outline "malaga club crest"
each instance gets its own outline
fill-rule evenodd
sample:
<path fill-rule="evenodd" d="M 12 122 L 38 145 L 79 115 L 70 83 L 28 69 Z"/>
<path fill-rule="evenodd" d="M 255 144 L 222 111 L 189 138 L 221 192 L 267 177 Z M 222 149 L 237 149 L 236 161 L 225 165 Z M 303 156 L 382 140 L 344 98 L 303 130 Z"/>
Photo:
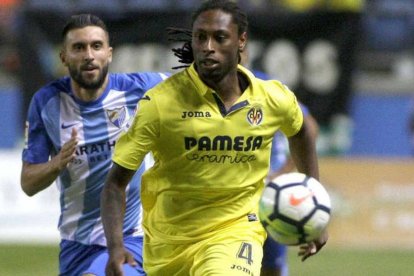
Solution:
<path fill-rule="evenodd" d="M 114 124 L 116 127 L 121 128 L 124 124 L 126 122 L 127 116 L 127 111 L 125 106 L 121 106 L 123 107 L 112 109 L 107 109 L 106 112 L 110 122 Z"/>
<path fill-rule="evenodd" d="M 249 123 L 249 124 L 254 126 L 256 125 L 260 125 L 263 119 L 263 112 L 261 107 L 259 106 L 255 106 L 251 108 L 250 108 L 247 114 L 247 120 Z"/>

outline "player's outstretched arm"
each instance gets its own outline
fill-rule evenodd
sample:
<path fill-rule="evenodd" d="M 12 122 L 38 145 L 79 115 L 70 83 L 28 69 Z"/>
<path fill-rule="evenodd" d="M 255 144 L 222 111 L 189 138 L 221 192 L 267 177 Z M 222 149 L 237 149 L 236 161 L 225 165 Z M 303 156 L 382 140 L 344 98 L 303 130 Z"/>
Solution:
<path fill-rule="evenodd" d="M 268 177 L 268 179 L 272 179 L 280 175 L 294 171 L 296 168 L 295 162 L 292 158 L 290 152 L 287 156 L 286 160 L 282 167 L 278 170 L 270 173 Z M 319 133 L 319 128 L 318 124 L 316 120 L 311 114 L 308 114 L 304 116 L 304 123 L 309 130 L 309 133 L 314 140 L 316 141 L 317 137 Z M 274 139 L 280 139 L 280 137 L 278 137 Z"/>
<path fill-rule="evenodd" d="M 304 120 L 304 123 L 300 131 L 295 135 L 289 138 L 289 147 L 292 157 L 299 172 L 300 172 L 319 180 L 319 171 L 316 150 L 316 141 L 315 126 L 311 120 Z M 328 232 L 326 231 L 315 240 L 306 244 L 300 245 L 298 255 L 302 257 L 302 261 L 304 261 L 309 257 L 319 252 L 319 251 L 326 243 L 328 239 Z"/>
<path fill-rule="evenodd" d="M 131 253 L 130 253 L 124 248 L 123 239 L 123 222 L 124 218 L 126 194 L 125 190 L 135 171 L 127 169 L 113 162 L 113 165 L 107 176 L 101 196 L 101 215 L 109 253 L 109 259 L 106 268 L 106 276 L 119 276 L 123 275 L 122 264 L 127 263 L 133 266 L 137 265 Z"/>
<path fill-rule="evenodd" d="M 288 138 L 291 157 L 293 160 L 298 171 L 319 180 L 319 172 L 317 156 L 316 149 L 316 136 L 314 132 L 314 129 L 310 121 L 305 119 L 301 129 L 297 134 L 293 136 Z"/>
<path fill-rule="evenodd" d="M 68 164 L 75 156 L 76 147 L 78 143 L 77 136 L 77 131 L 74 127 L 72 130 L 71 137 L 62 147 L 59 153 L 46 163 L 35 164 L 31 164 L 26 162 L 23 163 L 21 174 L 21 185 L 22 189 L 27 195 L 32 196 L 50 186 L 56 179 L 60 173 Z"/>

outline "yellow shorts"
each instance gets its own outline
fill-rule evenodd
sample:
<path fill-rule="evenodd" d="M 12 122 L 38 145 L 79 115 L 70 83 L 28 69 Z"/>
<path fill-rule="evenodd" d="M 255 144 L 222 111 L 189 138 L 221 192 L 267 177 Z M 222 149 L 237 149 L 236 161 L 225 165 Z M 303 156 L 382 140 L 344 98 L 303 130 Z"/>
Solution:
<path fill-rule="evenodd" d="M 147 243 L 148 239 L 144 238 L 144 269 L 149 276 L 158 275 L 162 276 L 169 275 L 196 276 L 219 275 L 234 276 L 260 275 L 261 263 L 263 255 L 263 243 L 266 236 L 263 228 L 259 225 L 251 226 L 261 222 L 250 222 L 249 228 L 232 228 L 221 231 L 209 238 L 196 243 L 183 244 Z"/>

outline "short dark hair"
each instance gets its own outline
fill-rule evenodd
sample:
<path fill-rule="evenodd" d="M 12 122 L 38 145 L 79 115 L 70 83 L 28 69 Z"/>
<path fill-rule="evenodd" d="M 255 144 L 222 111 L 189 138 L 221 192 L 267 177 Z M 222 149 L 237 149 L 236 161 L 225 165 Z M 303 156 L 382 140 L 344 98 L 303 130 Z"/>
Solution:
<path fill-rule="evenodd" d="M 221 10 L 232 15 L 232 19 L 234 23 L 238 26 L 238 36 L 247 31 L 248 27 L 248 21 L 247 16 L 238 6 L 235 2 L 228 0 L 208 0 L 203 3 L 192 15 L 192 19 L 191 26 L 192 26 L 200 14 L 206 11 L 213 10 Z M 192 37 L 192 30 L 177 28 L 168 28 L 169 41 L 176 42 L 183 42 L 183 46 L 179 48 L 173 48 L 174 55 L 178 57 L 180 63 L 184 64 L 184 65 L 173 67 L 173 69 L 176 69 L 188 67 L 194 60 L 193 54 L 193 50 L 191 45 Z"/>
<path fill-rule="evenodd" d="M 83 27 L 92 26 L 96 26 L 102 28 L 107 34 L 109 39 L 109 35 L 106 24 L 97 16 L 92 14 L 78 14 L 76 15 L 72 15 L 65 25 L 62 31 L 62 38 L 64 41 L 68 32 L 74 29 L 85 28 Z"/>

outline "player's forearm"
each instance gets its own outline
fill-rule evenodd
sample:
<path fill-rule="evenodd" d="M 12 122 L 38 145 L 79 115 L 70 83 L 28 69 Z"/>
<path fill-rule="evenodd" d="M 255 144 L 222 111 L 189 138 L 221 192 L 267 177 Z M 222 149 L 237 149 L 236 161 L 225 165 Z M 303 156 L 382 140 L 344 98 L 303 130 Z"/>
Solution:
<path fill-rule="evenodd" d="M 59 168 L 54 160 L 50 160 L 49 162 L 39 164 L 35 164 L 23 163 L 21 175 L 21 185 L 22 189 L 28 196 L 32 196 L 50 186 L 56 179 L 60 173 L 60 169 Z"/>
<path fill-rule="evenodd" d="M 123 223 L 125 208 L 125 189 L 119 187 L 112 183 L 107 181 L 102 192 L 101 199 L 101 215 L 105 234 L 107 241 L 108 250 L 111 251 L 116 248 L 123 248 Z"/>
<path fill-rule="evenodd" d="M 127 169 L 113 162 L 113 165 L 107 176 L 101 196 L 101 214 L 103 226 L 107 241 L 107 245 L 110 255 L 117 249 L 123 248 L 123 221 L 124 219 L 126 194 L 125 190 L 129 182 L 135 173 L 135 171 Z"/>
<path fill-rule="evenodd" d="M 316 151 L 315 138 L 312 134 L 309 128 L 305 124 L 298 134 L 294 136 L 289 138 L 289 147 L 292 159 L 294 161 L 298 171 L 305 174 L 315 178 L 315 179 L 319 179 L 319 172 L 317 156 Z"/>

